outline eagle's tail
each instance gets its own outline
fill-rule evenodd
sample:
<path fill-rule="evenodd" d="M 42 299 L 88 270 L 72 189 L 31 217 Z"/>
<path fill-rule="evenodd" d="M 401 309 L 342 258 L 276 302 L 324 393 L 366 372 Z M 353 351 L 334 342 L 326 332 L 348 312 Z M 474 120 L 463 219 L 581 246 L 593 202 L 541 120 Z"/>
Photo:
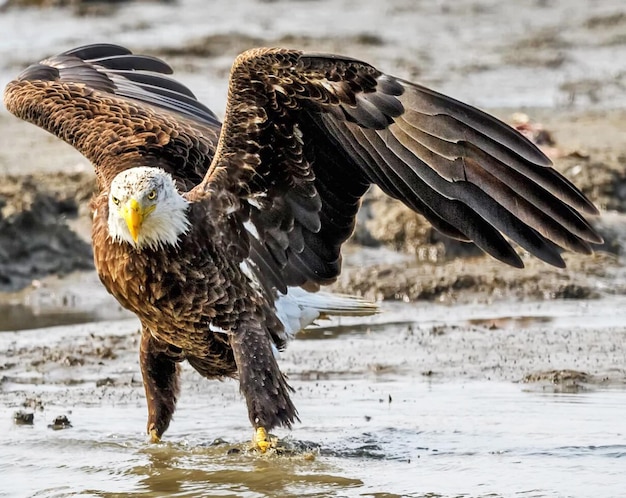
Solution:
<path fill-rule="evenodd" d="M 289 287 L 287 294 L 280 294 L 275 302 L 276 313 L 283 325 L 288 339 L 298 332 L 318 319 L 323 319 L 332 316 L 365 316 L 379 313 L 379 308 L 377 304 L 358 297 L 344 294 L 335 294 L 328 292 L 309 292 L 299 287 Z"/>

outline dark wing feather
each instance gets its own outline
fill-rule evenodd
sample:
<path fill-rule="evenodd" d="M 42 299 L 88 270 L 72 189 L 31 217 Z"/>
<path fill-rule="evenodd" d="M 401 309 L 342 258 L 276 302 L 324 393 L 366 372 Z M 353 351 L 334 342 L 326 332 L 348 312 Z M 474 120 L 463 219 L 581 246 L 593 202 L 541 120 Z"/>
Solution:
<path fill-rule="evenodd" d="M 507 237 L 551 265 L 562 266 L 561 248 L 587 254 L 601 239 L 581 213 L 596 214 L 597 210 L 576 187 L 551 168 L 549 159 L 521 134 L 484 112 L 426 88 L 384 74 L 363 62 L 337 56 L 307 55 L 294 50 L 258 49 L 241 54 L 233 66 L 225 121 L 215 158 L 202 184 L 188 194 L 192 201 L 208 197 L 215 210 L 211 219 L 251 219 L 258 237 L 253 251 L 260 270 L 281 290 L 290 285 L 316 286 L 334 281 L 340 270 L 340 246 L 351 234 L 360 198 L 372 182 L 426 217 L 436 228 L 453 237 L 473 241 L 491 255 L 513 266 L 524 266 Z"/>
<path fill-rule="evenodd" d="M 368 64 L 349 58 L 276 49 L 259 49 L 242 54 L 233 65 L 225 125 L 214 160 L 205 176 L 207 165 L 213 155 L 220 126 L 215 116 L 186 87 L 166 76 L 172 69 L 157 58 L 135 55 L 121 46 L 102 44 L 77 48 L 31 66 L 6 87 L 4 101 L 11 112 L 42 127 L 72 144 L 95 164 L 102 188 L 122 169 L 136 165 L 161 166 L 173 174 L 184 188 L 205 180 L 187 196 L 192 200 L 211 198 L 212 218 L 221 223 L 237 258 L 249 254 L 269 287 L 285 290 L 290 284 L 312 287 L 334 281 L 341 268 L 340 247 L 353 230 L 360 199 L 372 182 L 426 217 L 436 229 L 462 240 L 471 240 L 498 259 L 519 267 L 523 263 L 505 236 L 551 264 L 562 266 L 560 247 L 584 253 L 601 240 L 581 213 L 596 214 L 595 207 L 567 180 L 550 167 L 550 161 L 524 137 L 490 115 L 424 87 L 383 74 Z M 247 232 L 241 224 L 249 220 L 255 226 Z"/>
<path fill-rule="evenodd" d="M 107 57 L 111 57 L 119 55 L 128 55 L 132 53 L 129 49 L 118 45 L 102 43 L 104 44 L 92 44 L 71 49 L 63 53 L 63 55 L 73 56 L 84 61 Z"/>
<path fill-rule="evenodd" d="M 101 190 L 105 190 L 116 174 L 129 167 L 141 165 L 163 167 L 177 179 L 181 188 L 189 189 L 203 178 L 214 152 L 221 126 L 212 111 L 198 101 L 188 88 L 167 76 L 173 69 L 158 58 L 133 54 L 126 48 L 108 44 L 99 44 L 80 47 L 46 59 L 29 67 L 7 85 L 4 95 L 5 104 L 12 113 L 49 131 L 75 147 L 94 164 Z"/>

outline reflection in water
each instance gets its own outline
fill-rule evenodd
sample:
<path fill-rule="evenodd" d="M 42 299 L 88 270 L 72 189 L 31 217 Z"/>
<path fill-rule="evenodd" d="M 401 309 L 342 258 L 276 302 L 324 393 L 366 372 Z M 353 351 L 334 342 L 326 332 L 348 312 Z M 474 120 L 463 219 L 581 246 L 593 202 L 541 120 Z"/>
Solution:
<path fill-rule="evenodd" d="M 317 492 L 325 491 L 332 494 L 337 491 L 361 486 L 363 481 L 332 474 L 328 464 L 318 462 L 307 453 L 297 453 L 287 457 L 274 455 L 263 456 L 247 451 L 240 445 L 229 444 L 197 448 L 181 447 L 174 445 L 164 444 L 154 447 L 147 447 L 139 452 L 149 457 L 146 464 L 134 467 L 129 473 L 139 478 L 137 494 L 143 496 L 199 496 L 203 495 L 224 496 L 301 496 L 313 490 Z M 102 496 L 117 496 L 114 492 Z"/>
<path fill-rule="evenodd" d="M 99 313 L 80 310 L 55 309 L 51 311 L 38 313 L 31 307 L 20 304 L 12 305 L 0 304 L 0 331 L 12 331 L 33 329 L 63 325 L 69 325 L 96 321 Z"/>
<path fill-rule="evenodd" d="M 391 327 L 407 327 L 415 322 L 409 321 L 397 321 L 381 323 L 377 324 L 373 323 L 351 323 L 347 325 L 341 325 L 341 319 L 337 318 L 336 322 L 327 326 L 324 321 L 320 321 L 320 326 L 311 327 L 297 333 L 297 341 L 306 340 L 332 339 L 342 336 L 351 335 L 360 336 L 364 334 L 378 332 Z"/>

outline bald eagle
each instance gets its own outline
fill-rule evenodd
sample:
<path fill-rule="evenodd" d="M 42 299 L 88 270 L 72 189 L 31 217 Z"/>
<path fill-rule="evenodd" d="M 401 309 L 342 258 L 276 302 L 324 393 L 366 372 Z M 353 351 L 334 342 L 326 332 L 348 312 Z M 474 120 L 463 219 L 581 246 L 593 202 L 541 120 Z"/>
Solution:
<path fill-rule="evenodd" d="M 597 213 L 595 206 L 574 186 L 551 167 L 550 160 L 523 136 L 488 114 L 425 87 L 388 75 L 364 62 L 335 55 L 311 54 L 285 49 L 254 49 L 237 56 L 232 68 L 223 123 L 182 84 L 167 76 L 172 69 L 158 58 L 134 54 L 119 45 L 95 44 L 70 50 L 30 66 L 5 88 L 4 101 L 10 112 L 45 129 L 72 145 L 94 164 L 99 189 L 92 202 L 94 259 L 101 281 L 123 306 L 136 313 L 142 324 L 140 360 L 148 404 L 148 434 L 157 442 L 170 424 L 179 391 L 179 363 L 185 359 L 205 378 L 238 377 L 260 449 L 267 447 L 265 431 L 278 426 L 290 427 L 298 418 L 285 376 L 280 372 L 275 355 L 297 331 L 323 314 L 370 314 L 377 308 L 356 298 L 320 292 L 320 286 L 334 282 L 341 269 L 341 246 L 352 233 L 362 196 L 372 183 L 424 216 L 437 230 L 461 240 L 472 241 L 496 259 L 520 268 L 524 265 L 509 240 L 550 264 L 563 268 L 562 249 L 588 254 L 602 240 L 583 215 Z"/>

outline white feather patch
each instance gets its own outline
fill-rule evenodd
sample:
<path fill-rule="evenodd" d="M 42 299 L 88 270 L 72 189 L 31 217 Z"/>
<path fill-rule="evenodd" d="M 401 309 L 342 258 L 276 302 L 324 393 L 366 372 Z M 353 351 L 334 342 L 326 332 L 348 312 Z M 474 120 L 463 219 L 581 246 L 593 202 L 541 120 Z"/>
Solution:
<path fill-rule="evenodd" d="M 211 332 L 220 333 L 224 334 L 229 335 L 231 332 L 222 328 L 211 323 L 209 325 L 209 329 Z"/>
<path fill-rule="evenodd" d="M 255 226 L 251 221 L 248 221 L 244 223 L 244 228 L 254 237 L 258 240 L 260 240 L 260 238 L 257 230 Z"/>
<path fill-rule="evenodd" d="M 110 238 L 120 243 L 128 243 L 140 250 L 149 247 L 155 249 L 168 245 L 177 246 L 179 242 L 179 237 L 189 231 L 190 223 L 187 215 L 188 201 L 178 192 L 175 182 L 170 174 L 161 169 L 157 168 L 139 166 L 127 169 L 118 174 L 113 180 L 110 186 L 108 227 Z M 145 216 L 136 243 L 131 234 L 120 208 L 126 204 L 131 197 L 145 204 L 144 208 L 151 207 L 151 211 Z M 156 198 L 154 202 L 145 199 L 149 192 L 155 192 Z"/>
<path fill-rule="evenodd" d="M 252 285 L 256 289 L 261 289 L 261 284 L 258 279 L 257 275 L 254 272 L 248 260 L 243 260 L 239 265 L 242 272 L 250 281 Z"/>
<path fill-rule="evenodd" d="M 276 359 L 280 359 L 280 352 L 279 350 L 273 342 L 271 344 L 272 353 Z"/>
<path fill-rule="evenodd" d="M 279 294 L 275 304 L 276 315 L 284 326 L 286 339 L 291 339 L 298 332 L 319 318 L 332 315 L 341 316 L 363 316 L 378 313 L 378 306 L 374 303 L 366 301 L 358 297 L 340 294 L 334 294 L 322 291 L 316 292 L 309 292 L 299 287 L 289 287 L 287 294 Z"/>

